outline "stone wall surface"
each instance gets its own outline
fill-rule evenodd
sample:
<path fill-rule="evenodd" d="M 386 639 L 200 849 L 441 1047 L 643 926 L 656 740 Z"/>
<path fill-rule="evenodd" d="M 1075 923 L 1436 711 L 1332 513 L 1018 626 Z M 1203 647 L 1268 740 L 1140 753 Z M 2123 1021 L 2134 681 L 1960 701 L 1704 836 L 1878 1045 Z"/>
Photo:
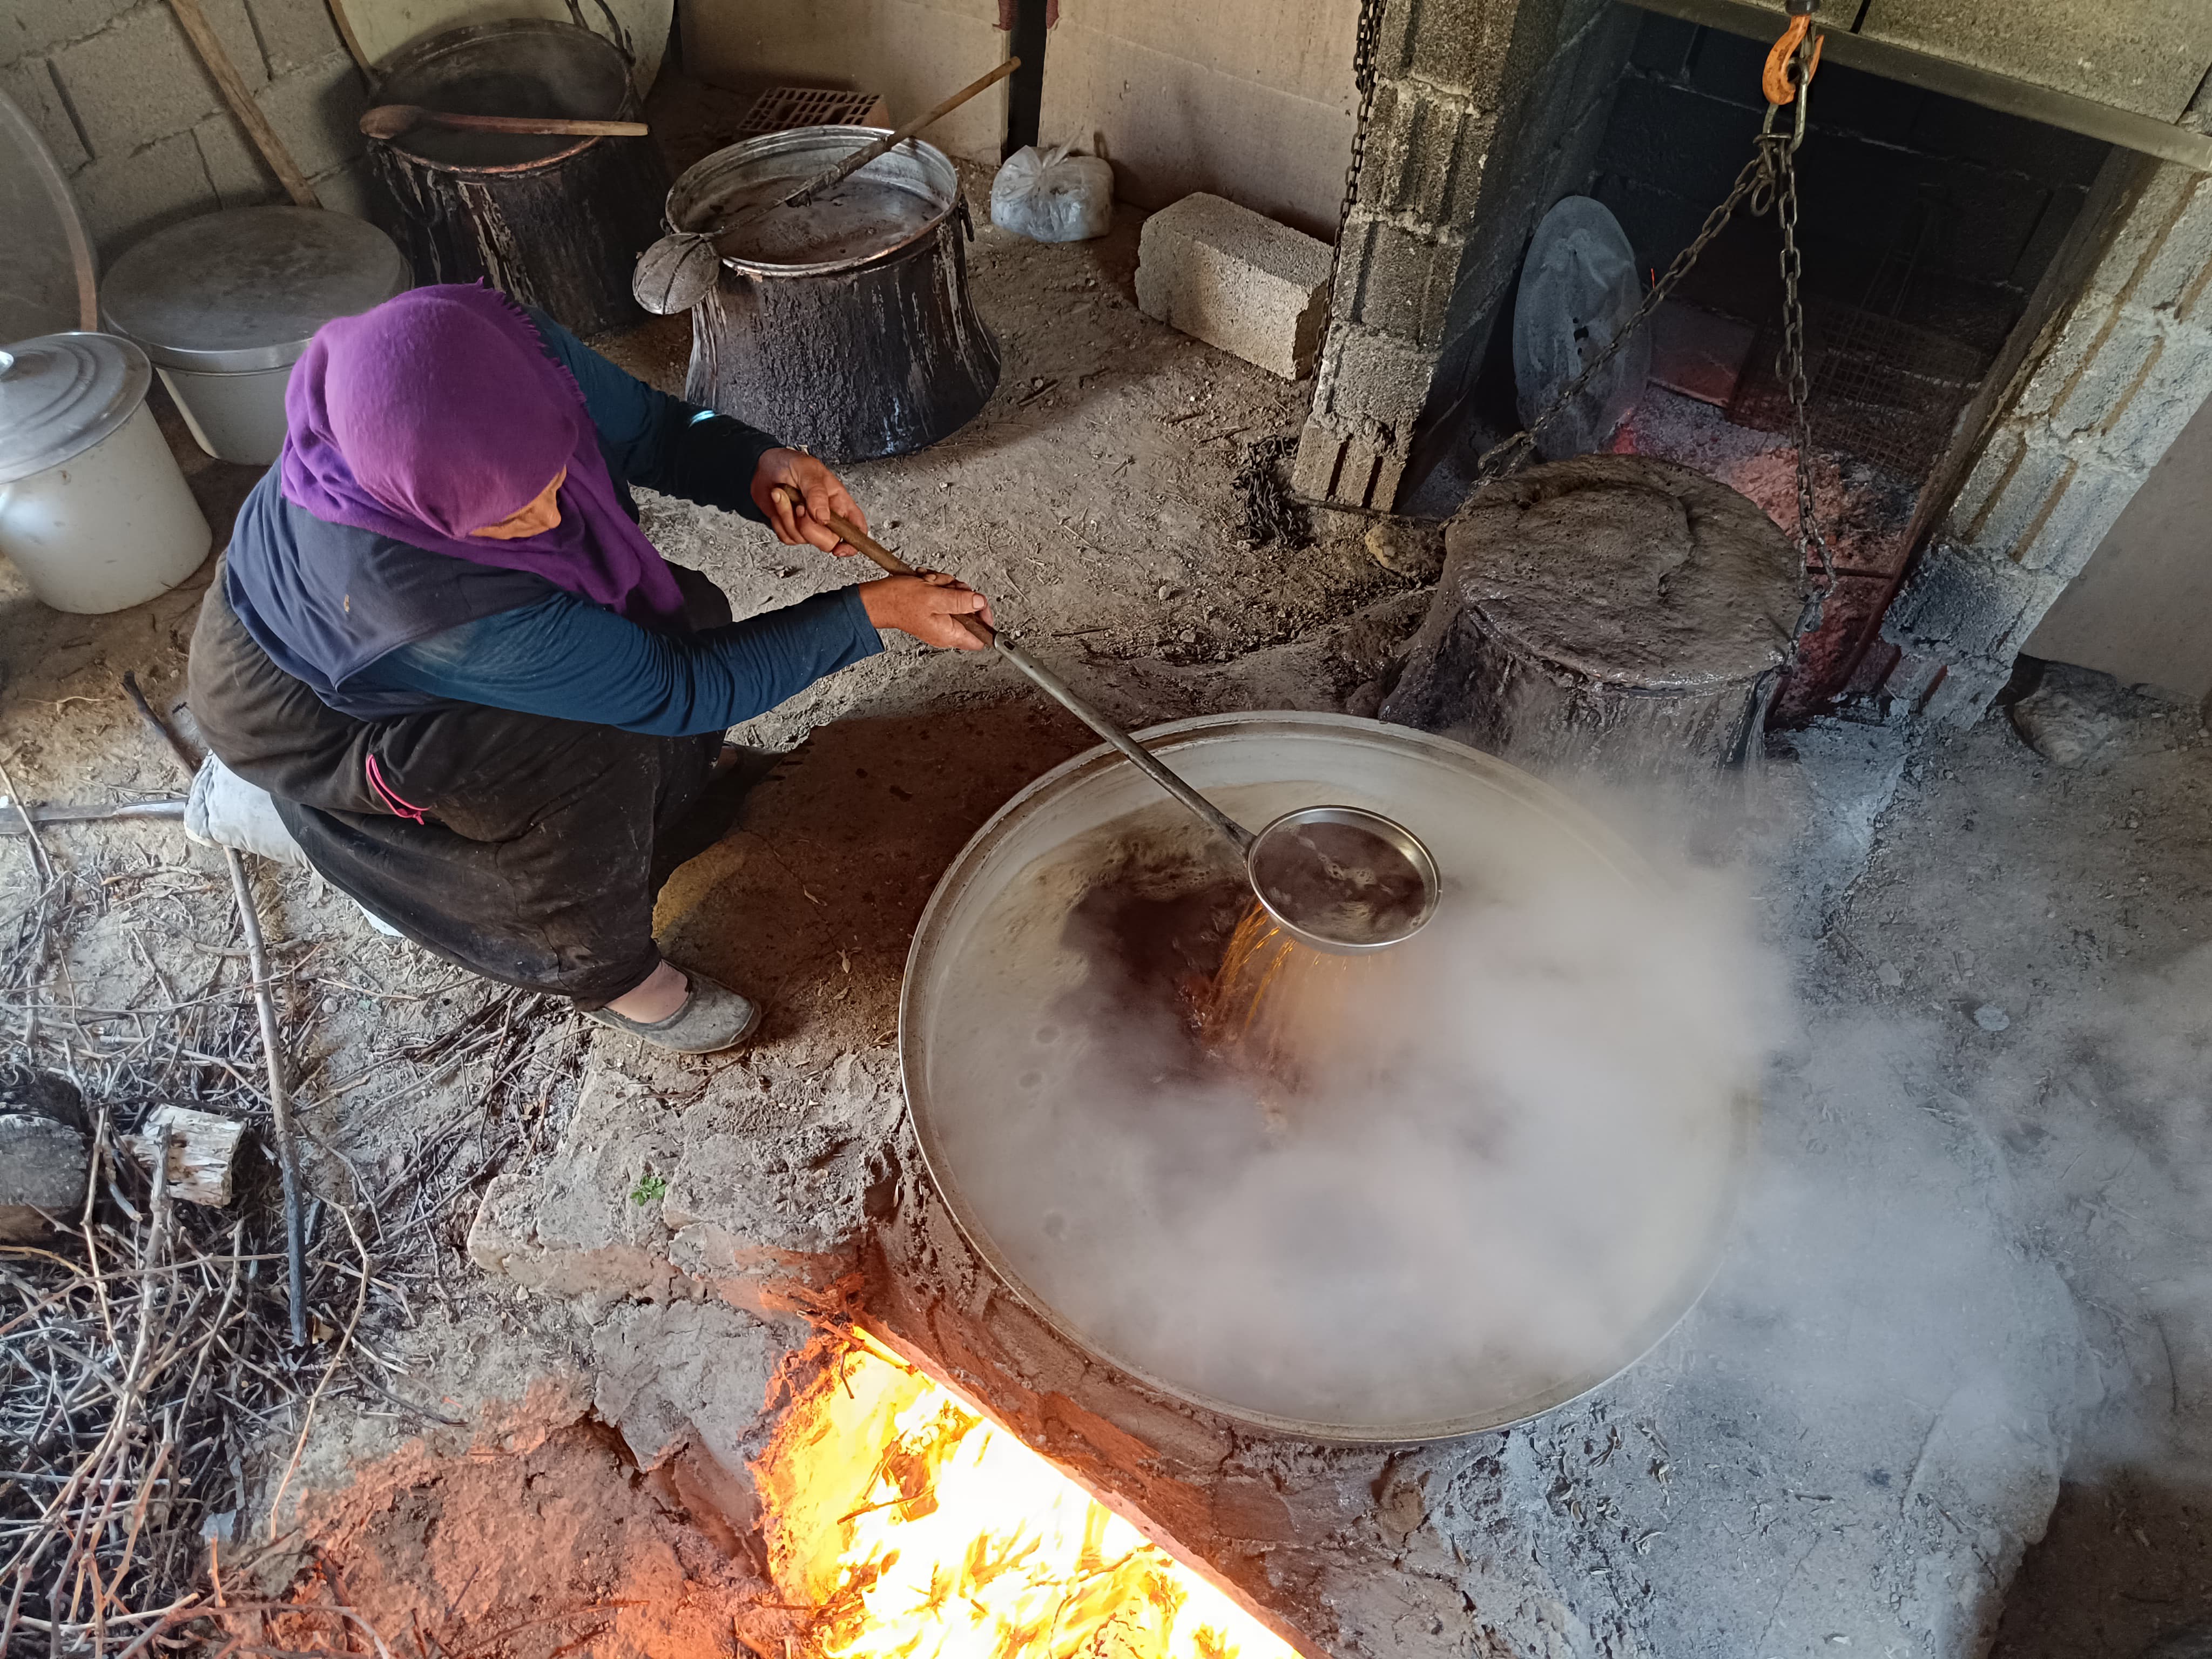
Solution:
<path fill-rule="evenodd" d="M 1905 654 L 1888 686 L 1893 697 L 1940 718 L 1965 723 L 1978 718 L 2008 678 L 2015 655 L 2212 391 L 2212 179 L 2171 163 L 2127 161 L 2130 172 L 2085 280 L 2057 302 L 2002 389 L 1996 411 L 1982 427 L 1969 469 L 1885 625 L 1884 637 Z M 2202 124 L 2212 100 L 2200 94 L 2193 119 Z"/>
<path fill-rule="evenodd" d="M 1359 187 L 1340 238 L 1331 327 L 1295 473 L 1302 494 L 1383 509 L 1395 504 L 1422 411 L 1440 397 L 1449 402 L 1476 364 L 1534 223 L 1559 197 L 1580 189 L 1591 173 L 1638 14 L 1595 0 L 1395 0 L 1385 9 L 1377 52 L 1377 82 Z"/>
<path fill-rule="evenodd" d="M 0 9 L 0 89 L 26 112 L 67 177 L 104 264 L 149 233 L 198 214 L 289 199 L 234 118 L 165 0 L 17 0 Z M 204 9 L 247 88 L 326 207 L 367 216 L 358 116 L 368 102 L 361 76 L 344 50 L 323 0 L 204 0 Z"/>

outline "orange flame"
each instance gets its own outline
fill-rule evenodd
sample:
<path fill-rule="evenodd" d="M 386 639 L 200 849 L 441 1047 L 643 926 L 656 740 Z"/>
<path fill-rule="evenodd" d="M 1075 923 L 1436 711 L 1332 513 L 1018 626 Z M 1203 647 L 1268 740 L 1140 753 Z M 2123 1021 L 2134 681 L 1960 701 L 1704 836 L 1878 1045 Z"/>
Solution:
<path fill-rule="evenodd" d="M 854 1346 L 794 1404 L 755 1473 L 770 1514 L 770 1571 L 787 1599 L 810 1610 L 805 1640 L 817 1659 L 1297 1659 L 1295 1650 L 1216 1586 L 1176 1561 L 1036 1451 L 866 1334 L 855 1332 Z"/>

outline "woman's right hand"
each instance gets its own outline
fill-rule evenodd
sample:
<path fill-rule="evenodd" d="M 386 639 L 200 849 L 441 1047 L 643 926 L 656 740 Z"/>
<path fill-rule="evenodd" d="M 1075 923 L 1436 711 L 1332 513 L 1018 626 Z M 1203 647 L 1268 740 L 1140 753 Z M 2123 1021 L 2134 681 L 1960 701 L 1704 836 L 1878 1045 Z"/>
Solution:
<path fill-rule="evenodd" d="M 896 629 L 933 647 L 964 650 L 985 649 L 991 642 L 972 632 L 959 618 L 972 616 L 988 626 L 993 624 L 988 601 L 984 596 L 946 573 L 930 571 L 867 581 L 859 586 L 862 601 L 871 623 L 879 629 Z"/>

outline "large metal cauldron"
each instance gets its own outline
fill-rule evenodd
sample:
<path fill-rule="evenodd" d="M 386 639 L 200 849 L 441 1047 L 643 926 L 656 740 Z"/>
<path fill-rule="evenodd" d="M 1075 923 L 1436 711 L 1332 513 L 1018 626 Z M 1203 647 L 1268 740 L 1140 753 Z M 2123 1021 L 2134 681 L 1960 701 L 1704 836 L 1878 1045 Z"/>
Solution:
<path fill-rule="evenodd" d="M 1110 750 L 1082 755 L 1025 787 L 975 836 L 944 878 L 920 922 L 905 980 L 900 1031 L 906 1091 L 927 1168 L 972 1245 L 1003 1281 L 1071 1341 L 1170 1394 L 1265 1431 L 1319 1442 L 1413 1442 L 1501 1427 L 1597 1387 L 1647 1352 L 1695 1302 L 1715 1267 L 1755 1123 L 1756 1066 L 1706 1041 L 1698 960 L 1674 963 L 1664 937 L 1620 944 L 1625 927 L 1663 935 L 1668 899 L 1635 852 L 1557 792 L 1493 758 L 1433 736 L 1340 715 L 1264 712 L 1177 721 L 1142 734 L 1161 757 L 1246 823 L 1321 800 L 1368 807 L 1398 817 L 1437 854 L 1443 902 L 1428 931 L 1380 958 L 1397 977 L 1377 1018 L 1409 1022 L 1384 1087 L 1324 1102 L 1295 1098 L 1272 1125 L 1242 1096 L 1157 1058 L 1172 1010 L 1087 1007 L 1099 960 L 1069 922 L 1079 898 L 1119 872 L 1151 868 L 1157 896 L 1173 886 L 1179 837 L 1196 866 L 1211 854 L 1200 832 Z"/>
<path fill-rule="evenodd" d="M 489 281 L 522 303 L 541 307 L 572 330 L 587 336 L 644 319 L 630 293 L 630 274 L 638 255 L 658 234 L 656 205 L 669 180 L 665 165 L 653 138 L 514 135 L 465 131 L 424 124 L 392 142 L 369 142 L 371 174 L 387 199 L 388 225 L 408 254 L 417 283 Z M 584 27 L 547 21 L 514 21 L 453 29 L 397 56 L 387 67 L 379 100 L 464 113 L 631 119 L 639 112 L 629 64 L 611 43 Z"/>
<path fill-rule="evenodd" d="M 973 228 L 952 161 L 933 145 L 911 139 L 805 206 L 782 209 L 724 240 L 718 283 L 693 311 L 694 337 L 686 397 L 838 462 L 914 452 L 950 434 L 980 411 L 996 387 L 1000 366 L 997 344 L 975 313 L 969 294 L 964 247 Z M 667 196 L 667 224 L 674 230 L 696 229 L 798 185 L 884 134 L 872 127 L 823 126 L 768 135 L 717 151 L 683 173 Z"/>

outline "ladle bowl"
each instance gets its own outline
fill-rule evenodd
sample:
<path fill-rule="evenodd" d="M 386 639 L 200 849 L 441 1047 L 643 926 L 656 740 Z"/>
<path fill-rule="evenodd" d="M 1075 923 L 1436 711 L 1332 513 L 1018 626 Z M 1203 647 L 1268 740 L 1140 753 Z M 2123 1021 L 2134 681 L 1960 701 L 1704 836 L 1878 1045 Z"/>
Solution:
<path fill-rule="evenodd" d="M 1406 827 L 1379 813 L 1343 805 L 1318 805 L 1291 810 L 1267 823 L 1245 849 L 1246 875 L 1259 902 L 1282 927 L 1302 943 L 1334 953 L 1385 950 L 1412 937 L 1435 915 L 1440 894 L 1439 873 L 1429 848 Z"/>

